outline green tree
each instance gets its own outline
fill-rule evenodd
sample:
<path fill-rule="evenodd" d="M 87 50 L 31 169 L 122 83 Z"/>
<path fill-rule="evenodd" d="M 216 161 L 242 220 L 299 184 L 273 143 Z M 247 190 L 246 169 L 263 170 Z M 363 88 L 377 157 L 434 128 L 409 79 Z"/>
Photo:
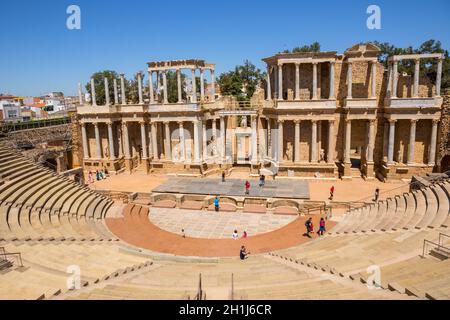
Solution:
<path fill-rule="evenodd" d="M 113 82 L 114 79 L 119 79 L 119 75 L 116 71 L 107 70 L 103 71 L 97 72 L 91 76 L 94 80 L 94 84 L 96 96 L 96 101 L 98 105 L 102 105 L 106 104 L 104 78 L 108 78 L 109 86 L 109 91 L 110 101 L 114 101 L 114 97 Z M 85 87 L 87 92 L 91 95 L 91 86 L 89 81 Z"/>
<path fill-rule="evenodd" d="M 295 47 L 291 50 L 287 49 L 281 52 L 284 53 L 297 53 L 316 52 L 320 52 L 321 48 L 321 47 L 320 43 L 316 41 L 309 45 L 304 45 L 300 47 Z"/>

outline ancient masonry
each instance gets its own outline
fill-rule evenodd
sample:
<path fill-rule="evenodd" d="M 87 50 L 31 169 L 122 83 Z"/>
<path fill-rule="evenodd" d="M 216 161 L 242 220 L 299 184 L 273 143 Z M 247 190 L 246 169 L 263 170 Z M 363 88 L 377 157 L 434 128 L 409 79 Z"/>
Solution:
<path fill-rule="evenodd" d="M 443 98 L 440 93 L 443 54 L 400 55 L 389 57 L 387 71 L 378 60 L 379 48 L 371 44 L 353 46 L 343 54 L 331 52 L 277 54 L 262 60 L 267 64 L 267 77 L 264 88 L 257 90 L 250 103 L 243 105 L 219 94 L 215 88 L 214 64 L 209 64 L 202 60 L 184 60 L 153 62 L 148 63 L 149 85 L 149 98 L 144 100 L 142 74 L 137 74 L 139 103 L 128 103 L 123 76 L 112 83 L 114 96 L 107 95 L 105 105 L 97 105 L 94 83 L 91 79 L 91 97 L 85 102 L 79 85 L 80 105 L 77 109 L 82 138 L 83 166 L 87 170 L 105 167 L 110 171 L 137 170 L 203 175 L 233 166 L 248 167 L 252 173 L 276 174 L 280 176 L 351 179 L 355 177 L 390 179 L 408 178 L 412 175 L 431 172 L 442 157 L 441 145 L 448 134 L 448 122 L 441 121 Z M 437 64 L 437 78 L 435 83 L 420 75 L 420 66 L 424 58 Z M 168 70 L 176 71 L 177 98 L 175 102 L 168 102 Z M 398 73 L 398 66 L 405 60 L 415 62 L 415 71 L 413 75 Z M 109 92 L 110 83 L 105 79 L 105 91 Z M 200 86 L 193 80 L 200 73 Z M 190 79 L 184 80 L 186 70 Z"/>
<path fill-rule="evenodd" d="M 445 172 L 450 170 L 450 89 L 443 97 L 442 118 L 440 124 L 440 137 L 438 163 L 440 165 L 439 172 Z"/>

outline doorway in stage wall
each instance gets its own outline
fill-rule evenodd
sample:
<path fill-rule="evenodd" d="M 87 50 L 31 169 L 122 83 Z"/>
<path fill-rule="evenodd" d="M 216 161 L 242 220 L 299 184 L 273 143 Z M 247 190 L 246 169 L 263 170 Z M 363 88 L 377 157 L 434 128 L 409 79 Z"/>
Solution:
<path fill-rule="evenodd" d="M 234 155 L 233 159 L 234 164 L 241 165 L 250 165 L 252 155 L 251 150 L 252 136 L 250 128 L 245 129 L 241 128 L 237 128 L 234 137 L 235 137 L 234 142 L 234 150 L 233 155 Z"/>

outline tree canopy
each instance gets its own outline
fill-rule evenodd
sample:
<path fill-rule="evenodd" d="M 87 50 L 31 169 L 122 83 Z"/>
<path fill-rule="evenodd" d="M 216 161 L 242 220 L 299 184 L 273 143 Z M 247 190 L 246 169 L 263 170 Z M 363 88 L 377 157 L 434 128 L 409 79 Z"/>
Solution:
<path fill-rule="evenodd" d="M 222 95 L 230 95 L 236 97 L 240 101 L 248 101 L 253 95 L 255 91 L 258 84 L 264 79 L 265 73 L 264 73 L 248 60 L 245 60 L 243 65 L 236 66 L 234 70 L 227 72 L 221 74 L 218 78 L 217 83 L 219 84 Z"/>
<path fill-rule="evenodd" d="M 291 50 L 287 49 L 282 52 L 283 53 L 291 53 L 310 52 L 320 52 L 321 48 L 320 43 L 319 43 L 316 41 L 309 45 L 304 45 L 300 47 L 295 47 Z"/>

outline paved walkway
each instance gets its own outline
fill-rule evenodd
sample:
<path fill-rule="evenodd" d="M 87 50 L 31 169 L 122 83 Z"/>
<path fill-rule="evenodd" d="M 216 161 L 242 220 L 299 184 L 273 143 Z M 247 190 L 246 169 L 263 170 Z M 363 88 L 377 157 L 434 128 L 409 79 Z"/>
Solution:
<path fill-rule="evenodd" d="M 113 233 L 124 241 L 134 246 L 158 252 L 184 256 L 215 257 L 225 257 L 238 256 L 241 245 L 245 245 L 248 251 L 255 254 L 264 253 L 296 246 L 312 240 L 303 235 L 305 227 L 304 222 L 307 217 L 300 217 L 281 228 L 270 232 L 249 237 L 245 239 L 241 238 L 237 240 L 229 239 L 205 239 L 188 237 L 184 238 L 180 235 L 163 230 L 152 223 L 148 217 L 149 209 L 138 205 L 126 205 L 128 206 L 124 210 L 124 218 L 107 218 L 106 223 L 108 227 Z M 319 216 L 313 216 L 313 220 L 316 230 L 318 225 Z M 334 226 L 334 222 L 328 221 L 328 230 Z M 315 233 L 313 239 L 319 237 Z"/>
<path fill-rule="evenodd" d="M 244 230 L 251 236 L 276 230 L 295 220 L 297 216 L 247 213 L 229 213 L 179 209 L 155 208 L 153 207 L 149 216 L 151 222 L 162 229 L 170 232 L 179 233 L 184 228 L 186 236 L 196 238 L 219 239 L 230 239 L 234 230 L 237 230 L 241 236 Z"/>

